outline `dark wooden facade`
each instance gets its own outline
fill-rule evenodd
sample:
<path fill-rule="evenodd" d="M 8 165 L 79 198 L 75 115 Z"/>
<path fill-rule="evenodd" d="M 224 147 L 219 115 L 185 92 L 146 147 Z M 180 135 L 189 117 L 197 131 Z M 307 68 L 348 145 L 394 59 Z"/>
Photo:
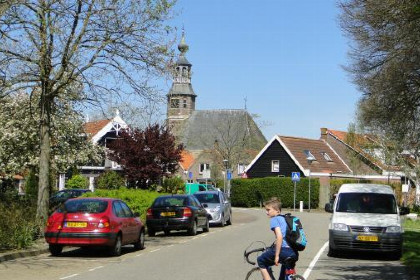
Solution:
<path fill-rule="evenodd" d="M 273 141 L 271 144 L 257 160 L 247 172 L 248 179 L 249 178 L 278 177 L 291 177 L 291 172 L 300 172 L 302 177 L 304 177 L 303 173 L 286 151 L 280 144 L 278 141 Z M 279 172 L 272 172 L 272 160 L 279 160 L 280 164 L 279 168 Z"/>

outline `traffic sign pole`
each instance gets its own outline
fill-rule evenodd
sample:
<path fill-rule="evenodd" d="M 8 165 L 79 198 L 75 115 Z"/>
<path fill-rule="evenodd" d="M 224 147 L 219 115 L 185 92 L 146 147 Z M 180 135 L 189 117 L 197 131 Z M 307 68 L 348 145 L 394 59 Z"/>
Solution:
<path fill-rule="evenodd" d="M 295 206 L 296 202 L 296 181 L 294 181 L 294 211 L 296 211 L 296 204 Z"/>

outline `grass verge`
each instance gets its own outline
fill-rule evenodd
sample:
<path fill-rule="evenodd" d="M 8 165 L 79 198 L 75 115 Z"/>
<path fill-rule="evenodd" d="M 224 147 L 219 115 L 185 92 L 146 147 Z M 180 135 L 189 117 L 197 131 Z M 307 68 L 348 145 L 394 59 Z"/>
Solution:
<path fill-rule="evenodd" d="M 415 220 L 407 219 L 404 222 L 404 228 L 405 232 L 404 234 L 403 253 L 402 260 L 405 265 L 409 268 L 410 272 L 415 275 L 419 275 L 420 271 L 420 219 Z"/>

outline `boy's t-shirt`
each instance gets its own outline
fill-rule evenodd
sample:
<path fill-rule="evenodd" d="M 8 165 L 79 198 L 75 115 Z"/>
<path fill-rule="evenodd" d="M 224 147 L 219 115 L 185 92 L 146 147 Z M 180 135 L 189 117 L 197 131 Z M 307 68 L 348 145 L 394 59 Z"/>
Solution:
<path fill-rule="evenodd" d="M 285 239 L 286 234 L 287 224 L 283 216 L 275 216 L 270 219 L 270 227 L 273 232 L 277 226 L 278 227 L 279 227 L 283 236 L 283 239 L 281 247 L 284 248 L 289 247 Z"/>

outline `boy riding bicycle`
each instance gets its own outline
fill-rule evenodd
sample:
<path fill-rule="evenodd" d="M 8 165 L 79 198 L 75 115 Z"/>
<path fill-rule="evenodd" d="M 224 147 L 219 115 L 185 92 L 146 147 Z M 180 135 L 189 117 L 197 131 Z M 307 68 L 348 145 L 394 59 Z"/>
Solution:
<path fill-rule="evenodd" d="M 279 199 L 274 197 L 264 203 L 267 216 L 270 217 L 270 229 L 275 233 L 275 241 L 271 247 L 257 258 L 257 262 L 264 280 L 271 280 L 270 272 L 270 267 L 274 265 L 278 266 L 280 262 L 282 265 L 279 279 L 282 280 L 287 279 L 286 270 L 291 270 L 295 267 L 289 267 L 296 262 L 285 262 L 286 259 L 291 258 L 297 260 L 298 258 L 298 252 L 295 252 L 287 243 L 285 239 L 287 224 L 284 217 L 280 215 L 281 213 L 281 203 Z"/>

